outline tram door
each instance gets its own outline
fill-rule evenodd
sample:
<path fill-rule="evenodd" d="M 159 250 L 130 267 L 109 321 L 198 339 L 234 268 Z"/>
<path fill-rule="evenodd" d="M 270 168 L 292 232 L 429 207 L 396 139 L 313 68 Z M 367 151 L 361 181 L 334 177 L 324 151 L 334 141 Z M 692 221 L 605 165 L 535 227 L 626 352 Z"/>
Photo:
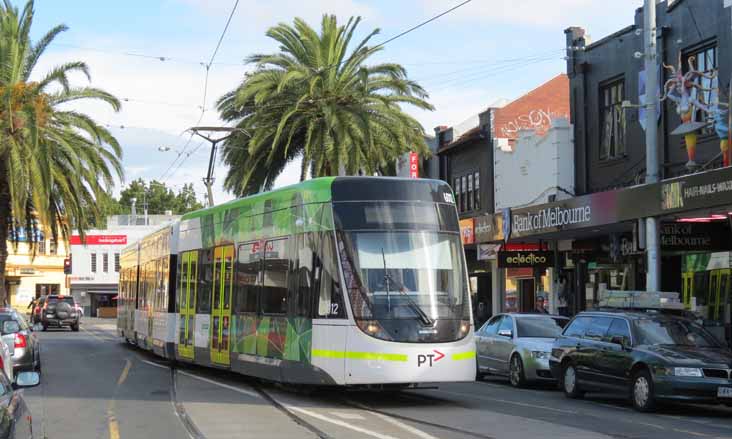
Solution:
<path fill-rule="evenodd" d="M 710 285 L 708 295 L 708 318 L 712 320 L 723 321 L 723 315 L 727 301 L 729 287 L 730 269 L 722 269 L 718 270 L 713 270 L 710 274 Z"/>
<path fill-rule="evenodd" d="M 682 298 L 684 306 L 687 310 L 691 309 L 691 299 L 693 295 L 694 287 L 694 272 L 687 272 L 682 274 Z"/>
<path fill-rule="evenodd" d="M 212 363 L 223 365 L 230 365 L 230 339 L 231 317 L 231 301 L 233 278 L 234 245 L 214 248 L 214 267 L 213 298 L 210 352 Z"/>
<path fill-rule="evenodd" d="M 195 308 L 196 300 L 198 273 L 198 251 L 189 251 L 181 254 L 180 289 L 177 293 L 179 302 L 179 324 L 178 347 L 178 353 L 180 357 L 192 360 L 194 359 Z"/>

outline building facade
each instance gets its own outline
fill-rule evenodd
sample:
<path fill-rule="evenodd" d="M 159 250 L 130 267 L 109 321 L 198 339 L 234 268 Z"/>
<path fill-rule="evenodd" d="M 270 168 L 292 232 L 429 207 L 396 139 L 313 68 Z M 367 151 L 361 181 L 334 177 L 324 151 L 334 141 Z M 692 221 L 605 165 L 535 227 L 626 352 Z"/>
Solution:
<path fill-rule="evenodd" d="M 104 317 L 113 316 L 116 312 L 116 298 L 118 290 L 120 255 L 124 247 L 133 243 L 167 223 L 178 218 L 170 215 L 150 215 L 143 220 L 130 219 L 129 214 L 119 216 L 112 216 L 107 219 L 108 228 L 104 230 L 91 230 L 87 232 L 83 241 L 77 234 L 70 238 L 71 259 L 70 290 L 76 301 L 84 308 L 85 315 Z"/>
<path fill-rule="evenodd" d="M 527 199 L 531 190 L 516 182 L 511 184 L 513 164 L 519 170 L 530 157 L 513 153 L 522 134 L 532 137 L 543 147 L 551 147 L 541 142 L 551 128 L 554 119 L 569 119 L 569 80 L 564 74 L 555 77 L 513 101 L 503 101 L 458 125 L 450 127 L 440 126 L 435 129 L 438 146 L 439 168 L 439 177 L 451 184 L 455 193 L 474 303 L 476 319 L 481 321 L 502 310 L 501 302 L 506 288 L 505 272 L 498 269 L 496 247 L 478 245 L 476 238 L 478 234 L 485 235 L 485 229 L 492 225 L 480 220 L 492 215 L 505 205 L 516 205 L 510 200 L 517 193 L 525 193 Z M 531 196 L 541 202 L 548 196 L 554 194 L 558 185 L 555 181 Z M 523 157 L 514 163 L 513 157 Z M 533 272 L 527 276 L 534 280 Z M 501 166 L 495 167 L 497 159 Z M 525 282 L 527 290 L 531 284 Z M 515 194 L 508 194 L 512 189 Z"/>
<path fill-rule="evenodd" d="M 54 243 L 47 234 L 39 232 L 35 238 L 31 238 L 20 228 L 17 233 L 18 241 L 16 245 L 8 241 L 8 249 L 9 253 L 6 265 L 5 279 L 10 305 L 24 311 L 32 300 L 42 295 L 54 293 L 59 294 L 67 294 L 68 290 L 64 273 L 64 261 L 67 256 L 67 249 L 63 242 Z M 35 250 L 32 249 L 30 241 L 35 241 Z"/>
<path fill-rule="evenodd" d="M 535 276 L 545 269 L 557 298 L 557 312 L 571 314 L 597 305 L 608 290 L 644 290 L 646 286 L 646 242 L 644 217 L 655 217 L 660 221 L 661 290 L 678 293 L 685 307 L 696 313 L 705 326 L 722 340 L 732 341 L 732 231 L 732 174 L 726 113 L 730 99 L 729 89 L 732 72 L 732 5 L 726 6 L 724 0 L 680 0 L 658 3 L 658 58 L 665 66 L 658 70 L 661 85 L 657 91 L 646 91 L 643 58 L 643 9 L 636 10 L 633 24 L 591 44 L 582 28 L 567 28 L 567 68 L 574 147 L 574 191 L 574 197 L 551 196 L 534 204 L 508 207 L 475 219 L 482 229 L 475 234 L 479 245 L 524 246 L 521 255 L 513 255 L 509 261 L 498 256 L 504 266 L 517 263 L 531 267 Z M 659 108 L 657 153 L 661 167 L 661 182 L 645 184 L 645 115 L 641 103 Z M 508 285 L 498 291 L 502 310 L 512 307 L 511 291 Z"/>

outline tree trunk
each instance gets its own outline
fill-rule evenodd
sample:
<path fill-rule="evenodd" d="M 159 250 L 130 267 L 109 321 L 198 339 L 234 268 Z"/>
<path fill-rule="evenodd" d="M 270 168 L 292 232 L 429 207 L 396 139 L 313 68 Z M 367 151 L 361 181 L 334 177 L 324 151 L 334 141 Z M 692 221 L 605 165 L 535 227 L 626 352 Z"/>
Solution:
<path fill-rule="evenodd" d="M 11 216 L 11 212 L 9 188 L 7 184 L 7 173 L 6 166 L 7 160 L 0 158 L 0 305 L 6 305 L 9 303 L 8 298 L 8 292 L 6 287 L 5 278 L 6 263 L 8 255 L 8 248 L 7 244 L 9 227 L 8 220 Z"/>
<path fill-rule="evenodd" d="M 307 175 L 308 165 L 308 160 L 307 162 L 303 156 L 303 158 L 301 164 L 300 182 L 306 181 L 305 180 Z"/>

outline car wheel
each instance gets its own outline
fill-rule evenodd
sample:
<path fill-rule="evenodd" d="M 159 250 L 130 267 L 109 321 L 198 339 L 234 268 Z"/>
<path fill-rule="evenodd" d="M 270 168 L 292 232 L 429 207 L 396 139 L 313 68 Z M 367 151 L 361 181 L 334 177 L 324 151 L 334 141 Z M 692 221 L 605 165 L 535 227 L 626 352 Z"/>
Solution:
<path fill-rule="evenodd" d="M 43 324 L 42 327 L 42 329 L 44 332 L 48 330 L 48 324 Z"/>
<path fill-rule="evenodd" d="M 560 379 L 562 388 L 566 397 L 574 399 L 581 398 L 584 396 L 584 392 L 580 390 L 577 380 L 577 375 L 575 366 L 571 363 L 567 362 L 562 370 L 562 374 Z"/>
<path fill-rule="evenodd" d="M 509 380 L 511 385 L 518 388 L 524 386 L 526 382 L 524 371 L 523 362 L 518 354 L 514 354 L 511 359 L 509 367 Z"/>
<path fill-rule="evenodd" d="M 656 405 L 652 378 L 647 370 L 641 370 L 636 372 L 633 378 L 631 390 L 631 397 L 634 408 L 639 411 L 644 412 L 649 412 L 655 410 Z"/>
<path fill-rule="evenodd" d="M 76 324 L 71 326 L 72 331 L 74 332 L 78 332 L 79 330 L 79 325 L 78 323 Z"/>
<path fill-rule="evenodd" d="M 476 378 L 475 376 L 476 381 L 482 381 L 485 375 L 485 374 L 480 371 L 479 363 L 476 357 Z"/>

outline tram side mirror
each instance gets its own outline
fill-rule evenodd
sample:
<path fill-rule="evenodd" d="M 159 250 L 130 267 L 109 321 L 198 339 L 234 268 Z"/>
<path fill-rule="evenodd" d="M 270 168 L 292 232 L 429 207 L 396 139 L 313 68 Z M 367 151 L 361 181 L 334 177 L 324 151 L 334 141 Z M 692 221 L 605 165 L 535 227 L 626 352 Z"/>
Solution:
<path fill-rule="evenodd" d="M 12 334 L 16 333 L 20 331 L 20 327 L 18 323 L 16 321 L 12 320 L 8 320 L 3 322 L 2 329 L 2 333 L 5 334 Z"/>

